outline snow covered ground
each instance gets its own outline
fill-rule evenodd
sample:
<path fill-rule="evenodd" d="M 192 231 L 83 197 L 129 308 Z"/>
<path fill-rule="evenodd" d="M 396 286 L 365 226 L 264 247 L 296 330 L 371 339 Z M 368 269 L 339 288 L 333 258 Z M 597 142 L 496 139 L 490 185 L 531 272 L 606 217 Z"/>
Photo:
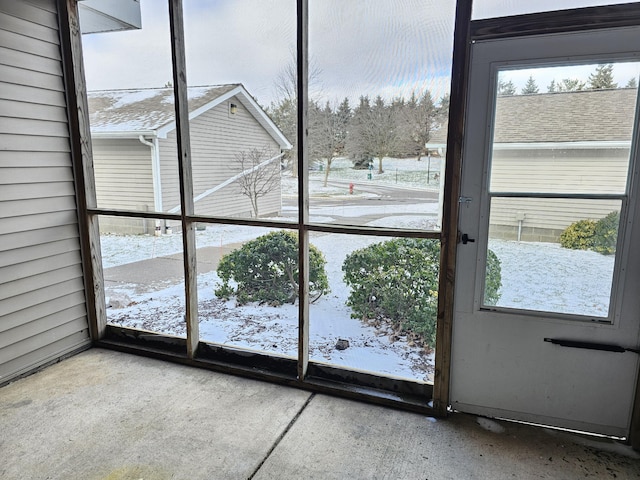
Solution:
<path fill-rule="evenodd" d="M 310 356 L 312 360 L 369 372 L 421 381 L 433 381 L 434 354 L 393 336 L 389 327 L 383 324 L 371 325 L 352 318 L 350 308 L 345 304 L 349 291 L 342 278 L 342 264 L 347 254 L 354 250 L 382 240 L 378 237 L 313 233 L 310 241 L 325 254 L 331 292 L 310 306 Z M 498 306 L 579 314 L 606 316 L 614 258 L 593 252 L 566 250 L 555 244 L 492 240 L 490 246 L 502 262 L 502 288 Z M 230 345 L 282 356 L 297 357 L 298 305 L 274 307 L 263 305 L 237 306 L 234 300 L 224 301 L 215 297 L 214 289 L 219 279 L 214 271 L 198 275 L 198 299 L 201 340 Z M 107 287 L 107 296 L 125 296 L 127 305 L 108 309 L 109 323 L 180 336 L 185 336 L 183 284 L 177 280 L 169 286 L 141 289 L 139 285 L 123 284 Z M 101 237 L 103 264 L 105 268 L 177 253 L 182 250 L 181 235 L 175 234 L 160 236 L 124 236 L 106 235 Z M 384 217 L 370 224 L 378 226 L 412 228 L 425 228 L 432 225 L 437 215 L 437 203 L 388 208 Z M 246 241 L 269 232 L 266 228 L 217 225 L 208 225 L 206 230 L 196 232 L 198 249 L 205 247 L 218 247 Z M 327 206 L 311 210 L 312 221 L 331 223 L 333 214 L 343 217 L 364 215 L 363 207 L 352 207 L 341 205 L 338 212 Z M 332 196 L 343 195 L 342 191 L 327 191 L 321 184 L 320 175 L 311 180 L 311 191 Z M 347 340 L 350 346 L 344 350 L 336 349 L 337 340 Z M 426 162 L 414 162 L 423 168 Z"/>

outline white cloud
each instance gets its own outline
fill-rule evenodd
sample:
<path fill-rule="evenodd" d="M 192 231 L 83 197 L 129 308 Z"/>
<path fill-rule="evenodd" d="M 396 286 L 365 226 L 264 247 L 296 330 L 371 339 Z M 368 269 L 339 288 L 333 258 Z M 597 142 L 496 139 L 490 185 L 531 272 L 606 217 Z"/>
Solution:
<path fill-rule="evenodd" d="M 323 0 L 310 2 L 310 53 L 313 61 L 320 69 L 321 101 L 330 100 L 333 104 L 347 95 L 354 103 L 361 94 L 408 97 L 413 89 L 420 93 L 428 88 L 437 100 L 448 92 L 451 66 L 455 1 L 449 0 L 363 0 L 359 1 Z M 290 60 L 296 44 L 296 0 L 184 0 L 186 49 L 187 53 L 187 78 L 190 85 L 241 83 L 264 105 L 274 98 L 274 79 Z M 172 79 L 168 11 L 167 4 L 160 0 L 141 0 L 143 29 L 134 31 L 84 36 L 85 65 L 89 89 L 133 88 L 162 86 Z M 520 13 L 525 11 L 590 5 L 602 2 L 583 0 L 539 0 L 532 2 L 517 0 L 475 0 L 475 17 Z M 546 87 L 546 80 L 540 79 L 539 86 Z"/>

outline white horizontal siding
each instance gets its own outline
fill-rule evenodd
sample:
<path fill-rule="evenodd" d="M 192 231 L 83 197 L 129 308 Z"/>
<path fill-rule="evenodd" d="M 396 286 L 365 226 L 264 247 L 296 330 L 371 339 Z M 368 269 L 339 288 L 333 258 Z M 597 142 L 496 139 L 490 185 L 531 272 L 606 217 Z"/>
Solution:
<path fill-rule="evenodd" d="M 491 164 L 491 191 L 563 193 L 621 193 L 625 192 L 629 159 L 629 149 L 624 149 L 590 150 L 558 151 L 554 150 L 495 152 Z"/>
<path fill-rule="evenodd" d="M 0 318 L 0 384 L 89 343 L 88 327 L 80 251 L 77 213 L 70 151 L 69 136 L 55 4 L 53 0 L 0 2 Z"/>
<path fill-rule="evenodd" d="M 190 122 L 191 149 L 194 189 L 194 197 L 221 184 L 242 171 L 235 157 L 241 152 L 266 149 L 269 158 L 280 154 L 279 146 L 241 103 L 234 98 L 215 107 Z M 252 212 L 250 201 L 240 190 L 237 182 L 228 185 L 195 203 L 195 213 L 199 215 L 232 216 L 250 216 Z M 171 132 L 166 140 L 161 140 L 161 154 L 163 197 L 163 208 L 167 210 L 177 206 L 179 197 L 175 140 L 175 132 Z M 273 192 L 259 199 L 260 214 L 278 214 L 281 208 L 281 194 L 279 181 Z M 236 114 L 229 114 L 228 102 L 233 102 L 238 106 Z M 274 161 L 279 167 L 279 160 Z"/>
<path fill-rule="evenodd" d="M 99 208 L 112 209 L 122 209 L 144 211 L 152 211 L 154 207 L 153 181 L 151 159 L 151 149 L 137 140 L 131 139 L 94 139 L 92 143 L 96 188 L 97 204 Z"/>

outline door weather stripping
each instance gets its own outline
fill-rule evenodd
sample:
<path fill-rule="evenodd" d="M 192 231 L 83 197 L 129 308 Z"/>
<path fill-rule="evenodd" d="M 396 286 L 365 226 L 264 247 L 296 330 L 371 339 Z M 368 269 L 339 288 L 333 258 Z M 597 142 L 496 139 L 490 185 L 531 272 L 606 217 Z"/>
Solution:
<path fill-rule="evenodd" d="M 623 353 L 629 351 L 640 355 L 640 349 L 632 348 L 627 348 L 616 345 L 599 343 L 579 341 L 558 339 L 544 338 L 544 341 L 561 346 L 565 347 L 578 348 L 611 352 L 618 353 Z"/>

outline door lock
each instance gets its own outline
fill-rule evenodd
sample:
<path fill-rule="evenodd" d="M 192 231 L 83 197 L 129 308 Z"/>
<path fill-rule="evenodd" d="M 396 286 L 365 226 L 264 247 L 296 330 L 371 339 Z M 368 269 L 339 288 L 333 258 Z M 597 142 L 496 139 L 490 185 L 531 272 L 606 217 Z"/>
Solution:
<path fill-rule="evenodd" d="M 468 233 L 467 235 L 466 233 L 461 235 L 461 240 L 462 244 L 473 243 L 475 242 L 475 239 L 469 238 Z"/>

